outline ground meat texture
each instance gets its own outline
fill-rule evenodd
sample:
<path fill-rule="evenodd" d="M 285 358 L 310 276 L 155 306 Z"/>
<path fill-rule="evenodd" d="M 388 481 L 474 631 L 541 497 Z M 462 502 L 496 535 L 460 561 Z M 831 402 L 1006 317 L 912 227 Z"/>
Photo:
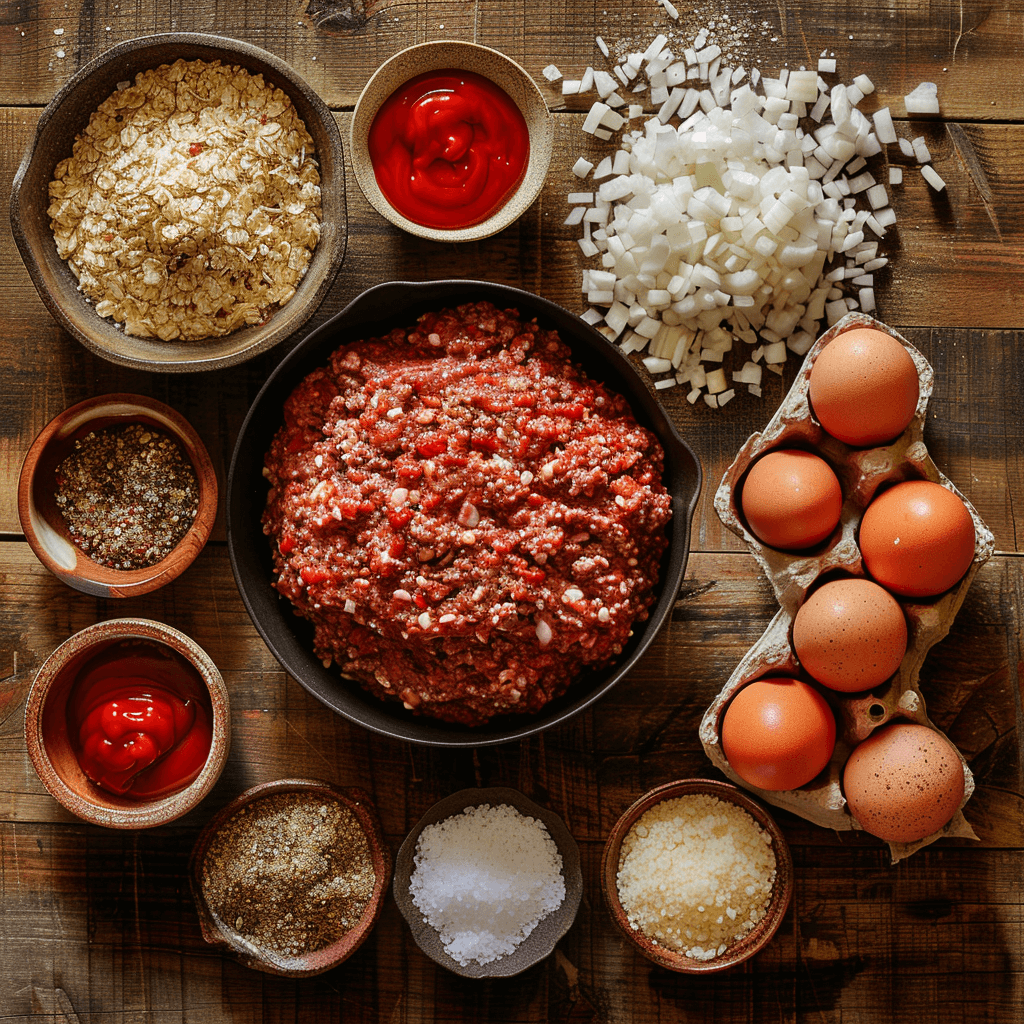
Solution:
<path fill-rule="evenodd" d="M 663 451 L 655 436 L 636 422 L 624 398 L 585 376 L 558 335 L 485 302 L 424 315 L 413 327 L 342 347 L 297 387 L 285 404 L 284 421 L 266 457 L 265 475 L 271 485 L 262 525 L 272 544 L 275 586 L 314 627 L 315 653 L 382 699 L 399 700 L 416 712 L 473 727 L 500 713 L 535 713 L 582 673 L 611 663 L 649 612 L 671 513 L 671 499 L 662 482 Z"/>

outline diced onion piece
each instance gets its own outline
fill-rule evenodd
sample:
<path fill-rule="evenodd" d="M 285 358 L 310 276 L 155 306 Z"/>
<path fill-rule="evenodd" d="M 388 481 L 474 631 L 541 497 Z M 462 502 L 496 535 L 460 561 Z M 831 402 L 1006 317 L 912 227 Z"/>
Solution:
<path fill-rule="evenodd" d="M 546 80 L 552 83 L 562 78 L 562 73 L 554 64 L 550 64 L 543 69 L 542 74 Z"/>
<path fill-rule="evenodd" d="M 937 92 L 937 84 L 930 82 L 922 82 L 909 94 L 904 97 L 907 114 L 938 114 L 940 110 Z"/>
<path fill-rule="evenodd" d="M 945 187 L 945 182 L 930 164 L 926 164 L 921 167 L 922 175 L 932 188 L 936 191 L 942 191 Z"/>

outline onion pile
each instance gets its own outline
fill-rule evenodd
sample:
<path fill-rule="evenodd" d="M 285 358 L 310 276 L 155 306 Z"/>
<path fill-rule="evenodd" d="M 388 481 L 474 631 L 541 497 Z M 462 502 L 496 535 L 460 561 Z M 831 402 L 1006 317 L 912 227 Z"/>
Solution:
<path fill-rule="evenodd" d="M 606 141 L 623 129 L 618 150 L 596 164 L 580 157 L 572 172 L 594 183 L 591 191 L 570 192 L 567 225 L 583 225 L 579 244 L 585 256 L 600 258 L 600 267 L 583 270 L 583 290 L 590 307 L 582 316 L 628 353 L 648 351 L 644 363 L 660 388 L 689 385 L 688 400 L 719 408 L 734 397 L 736 384 L 759 396 L 764 366 L 780 374 L 788 351 L 802 357 L 814 342 L 823 317 L 830 326 L 851 310 L 874 311 L 874 273 L 888 263 L 878 246 L 896 220 L 885 184 L 876 181 L 866 162 L 894 142 L 921 164 L 931 159 L 923 140 L 898 139 L 888 107 L 866 116 L 857 106 L 875 87 L 865 75 L 830 87 L 821 75 L 835 72 L 835 60 L 822 53 L 817 69 L 784 70 L 775 78 L 727 66 L 721 49 L 703 31 L 677 56 L 660 33 L 643 52 L 626 53 L 610 72 L 588 68 L 580 80 L 561 79 L 564 96 L 596 90 L 599 97 L 586 116 L 582 130 Z M 753 347 L 748 359 L 727 378 L 721 363 L 738 338 Z M 646 93 L 659 110 L 638 128 L 629 127 L 645 113 L 638 94 Z M 543 72 L 552 83 L 562 76 L 552 65 Z M 898 184 L 902 176 L 889 174 L 889 184 Z"/>

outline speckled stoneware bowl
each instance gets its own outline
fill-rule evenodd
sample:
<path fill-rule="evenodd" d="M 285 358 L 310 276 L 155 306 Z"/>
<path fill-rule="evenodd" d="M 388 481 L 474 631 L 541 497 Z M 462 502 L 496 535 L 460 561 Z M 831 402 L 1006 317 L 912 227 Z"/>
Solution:
<path fill-rule="evenodd" d="M 272 347 L 298 330 L 315 312 L 328 291 L 344 258 L 347 235 L 343 148 L 336 121 L 324 102 L 283 60 L 256 46 L 229 38 L 198 33 L 164 33 L 122 42 L 91 61 L 59 90 L 38 121 L 36 131 L 14 179 L 10 204 L 11 222 L 15 241 L 41 299 L 58 323 L 93 352 L 112 362 L 132 367 L 165 372 L 200 371 L 236 364 Z M 165 341 L 128 335 L 110 319 L 101 318 L 87 301 L 67 263 L 58 256 L 48 218 L 48 187 L 57 164 L 70 155 L 75 137 L 87 126 L 91 115 L 122 81 L 132 80 L 137 73 L 180 59 L 241 66 L 287 93 L 313 139 L 320 170 L 322 195 L 322 234 L 307 271 L 294 296 L 263 325 L 243 328 L 223 337 L 196 341 Z"/>
<path fill-rule="evenodd" d="M 605 901 L 614 922 L 638 952 L 657 965 L 680 973 L 709 974 L 735 967 L 761 951 L 777 931 L 792 900 L 794 881 L 791 853 L 781 830 L 764 808 L 739 788 L 729 783 L 704 779 L 690 779 L 667 783 L 644 794 L 626 810 L 616 823 L 606 843 L 602 859 L 601 878 Z M 764 918 L 748 933 L 712 960 L 700 961 L 656 944 L 641 931 L 632 928 L 619 898 L 617 877 L 623 840 L 636 821 L 647 811 L 660 802 L 692 794 L 703 794 L 733 803 L 747 812 L 770 837 L 776 860 L 776 876 L 771 900 Z"/>
<path fill-rule="evenodd" d="M 582 898 L 582 878 L 579 848 L 561 818 L 552 811 L 533 802 L 518 790 L 502 787 L 461 790 L 433 805 L 408 834 L 397 854 L 395 865 L 394 896 L 418 946 L 428 957 L 455 974 L 470 978 L 497 978 L 517 975 L 548 957 L 574 922 Z M 446 952 L 438 932 L 428 923 L 413 902 L 410 890 L 417 842 L 423 829 L 467 810 L 485 804 L 492 806 L 510 805 L 525 816 L 537 819 L 545 825 L 562 858 L 562 873 L 565 885 L 565 897 L 560 906 L 541 921 L 513 952 L 484 965 L 472 961 L 464 966 Z"/>
<path fill-rule="evenodd" d="M 251 406 L 236 441 L 228 479 L 227 512 L 228 546 L 235 578 L 249 614 L 268 647 L 293 678 L 327 706 L 363 727 L 390 737 L 432 746 L 475 747 L 515 741 L 563 723 L 593 705 L 628 675 L 671 615 L 681 587 L 688 556 L 692 518 L 702 482 L 700 464 L 628 357 L 577 316 L 538 295 L 505 285 L 469 280 L 390 282 L 364 291 L 348 307 L 304 338 L 272 373 Z M 339 346 L 413 324 L 422 313 L 486 299 L 502 309 L 513 308 L 545 329 L 556 329 L 578 363 L 592 379 L 604 382 L 627 399 L 637 420 L 656 434 L 665 452 L 664 485 L 672 496 L 673 517 L 668 527 L 669 548 L 661 564 L 655 602 L 647 619 L 636 628 L 621 656 L 610 667 L 586 672 L 562 695 L 533 715 L 501 715 L 478 727 L 467 727 L 417 715 L 397 701 L 381 701 L 321 662 L 313 652 L 313 629 L 272 586 L 273 568 L 270 545 L 260 526 L 269 488 L 263 475 L 264 457 L 282 421 L 285 399 L 310 372 L 322 366 Z"/>
<path fill-rule="evenodd" d="M 25 536 L 38 559 L 63 582 L 81 592 L 103 598 L 133 597 L 150 592 L 178 577 L 193 562 L 208 541 L 217 514 L 218 486 L 215 472 L 207 450 L 189 422 L 171 407 L 145 396 L 129 394 L 111 394 L 92 397 L 60 413 L 40 433 L 26 454 L 19 480 L 18 509 Z M 71 452 L 74 441 L 94 429 L 137 422 L 156 427 L 174 438 L 193 465 L 199 492 L 199 506 L 191 527 L 169 554 L 149 567 L 120 571 L 103 565 L 87 556 L 71 541 L 69 531 L 55 501 L 56 471 L 62 460 Z"/>
<path fill-rule="evenodd" d="M 469 42 L 442 40 L 422 43 L 401 51 L 382 65 L 369 80 L 358 99 L 353 114 L 350 139 L 350 154 L 357 181 L 370 204 L 391 223 L 414 235 L 436 241 L 461 242 L 484 239 L 506 228 L 525 212 L 534 201 L 544 184 L 552 155 L 554 134 L 553 122 L 544 97 L 530 75 L 517 63 L 497 50 Z M 522 180 L 515 191 L 496 212 L 484 221 L 464 228 L 444 229 L 426 227 L 402 215 L 385 197 L 378 185 L 368 149 L 369 130 L 380 107 L 398 88 L 417 75 L 447 69 L 469 71 L 481 75 L 500 87 L 517 105 L 526 120 L 530 141 L 530 157 Z"/>
<path fill-rule="evenodd" d="M 142 829 L 171 822 L 195 808 L 213 787 L 226 763 L 230 742 L 230 716 L 228 691 L 219 671 L 205 651 L 188 636 L 162 623 L 144 619 L 125 618 L 102 621 L 77 632 L 56 649 L 39 669 L 28 695 L 25 723 L 26 744 L 34 769 L 52 796 L 72 813 L 90 823 L 113 828 Z M 111 794 L 92 783 L 81 769 L 72 745 L 67 718 L 67 703 L 76 678 L 92 659 L 109 653 L 113 649 L 123 650 L 126 655 L 141 652 L 188 663 L 203 682 L 209 695 L 212 727 L 211 749 L 199 774 L 191 784 L 177 792 L 143 801 Z"/>
<path fill-rule="evenodd" d="M 193 849 L 190 862 L 190 881 L 204 940 L 231 954 L 248 967 L 268 973 L 297 978 L 313 976 L 335 967 L 350 957 L 366 940 L 379 918 L 385 894 L 391 879 L 392 858 L 382 832 L 377 814 L 368 794 L 358 788 L 339 788 L 325 781 L 302 779 L 284 779 L 261 784 L 242 793 L 226 806 L 205 826 Z M 208 901 L 204 871 L 204 861 L 215 835 L 239 811 L 257 801 L 279 793 L 302 793 L 338 801 L 353 813 L 367 838 L 375 877 L 373 893 L 357 924 L 335 943 L 301 957 L 284 957 L 252 944 L 214 913 Z"/>

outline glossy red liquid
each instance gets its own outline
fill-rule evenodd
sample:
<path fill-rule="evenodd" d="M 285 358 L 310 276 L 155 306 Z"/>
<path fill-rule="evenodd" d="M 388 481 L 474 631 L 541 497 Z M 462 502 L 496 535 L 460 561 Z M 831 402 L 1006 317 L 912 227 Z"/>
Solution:
<path fill-rule="evenodd" d="M 131 798 L 149 799 L 178 791 L 192 782 L 205 764 L 212 741 L 211 712 L 199 681 L 173 659 L 134 653 L 118 659 L 102 658 L 87 666 L 75 682 L 67 707 L 68 726 L 78 761 L 88 778 L 106 791 Z"/>
<path fill-rule="evenodd" d="M 384 102 L 370 127 L 368 146 L 377 182 L 386 199 L 406 218 L 430 228 L 457 229 L 480 223 L 497 211 L 521 182 L 529 159 L 529 135 L 526 122 L 518 107 L 504 91 L 484 77 L 471 72 L 444 69 L 413 78 Z"/>

